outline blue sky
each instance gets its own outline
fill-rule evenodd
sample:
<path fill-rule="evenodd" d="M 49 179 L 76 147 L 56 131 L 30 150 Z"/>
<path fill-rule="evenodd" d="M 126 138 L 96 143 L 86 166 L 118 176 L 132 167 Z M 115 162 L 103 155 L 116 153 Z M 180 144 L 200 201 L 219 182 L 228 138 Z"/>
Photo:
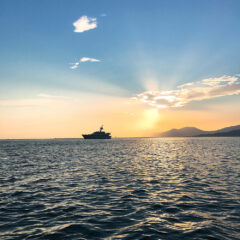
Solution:
<path fill-rule="evenodd" d="M 240 36 L 240 1 L 222 0 L 183 1 L 137 0 L 125 1 L 83 0 L 43 0 L 39 1 L 29 0 L 0 0 L 0 27 L 1 31 L 0 48 L 0 85 L 0 100 L 13 99 L 19 99 L 36 96 L 40 93 L 59 95 L 67 93 L 76 95 L 81 92 L 89 92 L 130 98 L 147 90 L 148 80 L 157 86 L 158 90 L 172 90 L 185 83 L 200 81 L 207 78 L 217 78 L 225 75 L 232 76 L 239 74 L 240 50 L 239 40 Z M 73 23 L 83 16 L 96 19 L 97 28 L 82 32 L 74 32 Z M 79 64 L 77 69 L 70 69 L 70 63 L 78 62 L 83 57 L 98 59 L 100 62 L 83 62 Z M 217 102 L 228 101 L 239 102 L 239 96 L 229 94 L 226 98 L 218 98 Z M 199 105 L 198 101 L 195 106 Z M 217 101 L 213 99 L 209 101 Z"/>
<path fill-rule="evenodd" d="M 12 83 L 16 84 L 23 83 L 31 85 L 54 86 L 54 81 L 43 73 L 48 69 L 54 73 L 60 70 L 67 75 L 82 74 L 116 84 L 133 92 L 143 90 L 138 76 L 140 69 L 153 72 L 160 81 L 164 87 L 171 87 L 177 84 L 190 81 L 195 81 L 208 77 L 216 77 L 224 74 L 231 75 L 237 74 L 239 70 L 240 46 L 237 39 L 240 37 L 239 18 L 240 5 L 239 1 L 78 1 L 52 1 L 11 1 L 2 1 L 0 16 L 1 38 L 1 43 L 0 47 L 2 68 L 0 81 L 7 85 Z M 83 15 L 97 17 L 98 28 L 82 33 L 74 33 L 72 23 Z M 101 64 L 86 64 L 73 73 L 69 69 L 68 63 L 85 56 L 101 59 Z M 171 79 L 176 71 L 181 71 L 177 79 Z M 35 74 L 42 77 L 41 84 L 38 77 L 34 78 Z M 20 83 L 15 74 L 21 78 Z M 108 15 L 102 18 L 100 14 Z M 4 82 L 7 77 L 8 83 Z"/>

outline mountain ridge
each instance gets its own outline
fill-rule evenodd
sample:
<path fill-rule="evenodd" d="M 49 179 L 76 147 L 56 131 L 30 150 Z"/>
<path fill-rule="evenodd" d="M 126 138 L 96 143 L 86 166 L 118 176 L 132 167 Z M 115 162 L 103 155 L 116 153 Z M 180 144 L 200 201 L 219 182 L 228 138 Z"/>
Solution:
<path fill-rule="evenodd" d="M 220 132 L 209 134 L 201 134 L 196 137 L 240 137 L 240 129 L 235 129 L 237 130 L 234 130 L 226 132 Z"/>
<path fill-rule="evenodd" d="M 164 132 L 160 133 L 155 136 L 159 137 L 190 137 L 208 135 L 216 134 L 216 136 L 220 135 L 223 133 L 231 132 L 235 137 L 237 133 L 233 133 L 235 131 L 236 131 L 240 130 L 240 125 L 234 125 L 236 126 L 231 126 L 222 128 L 217 130 L 209 131 L 202 130 L 198 128 L 194 127 L 186 127 L 178 129 L 174 128 Z M 222 135 L 226 135 L 228 134 L 224 134 Z"/>

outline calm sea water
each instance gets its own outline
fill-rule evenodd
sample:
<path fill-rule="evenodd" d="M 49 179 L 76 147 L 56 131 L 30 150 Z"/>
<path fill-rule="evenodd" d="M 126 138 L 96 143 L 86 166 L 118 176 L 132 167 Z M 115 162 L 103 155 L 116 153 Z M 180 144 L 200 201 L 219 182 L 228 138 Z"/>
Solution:
<path fill-rule="evenodd" d="M 141 139 L 83 140 L 18 140 L 0 141 L 0 239 L 140 239 L 240 239 L 240 138 L 200 138 L 148 139 Z"/>

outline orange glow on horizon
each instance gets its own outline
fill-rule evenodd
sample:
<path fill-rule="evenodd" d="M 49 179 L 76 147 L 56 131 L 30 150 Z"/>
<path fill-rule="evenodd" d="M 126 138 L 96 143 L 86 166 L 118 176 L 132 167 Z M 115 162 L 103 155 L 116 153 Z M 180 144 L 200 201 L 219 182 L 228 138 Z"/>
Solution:
<path fill-rule="evenodd" d="M 21 106 L 0 106 L 1 115 L 0 124 L 0 139 L 14 138 L 18 139 L 29 138 L 81 138 L 83 133 L 89 133 L 97 130 L 101 124 L 104 124 L 105 130 L 111 132 L 113 137 L 146 137 L 155 136 L 159 133 L 174 128 L 180 128 L 188 126 L 192 126 L 200 128 L 204 130 L 215 130 L 220 128 L 239 124 L 240 114 L 235 111 L 237 104 L 229 104 L 214 106 L 204 110 L 180 109 L 164 109 L 152 108 L 140 103 L 134 103 L 126 104 L 128 99 L 106 96 L 89 96 L 76 99 L 60 99 L 37 101 L 29 101 Z"/>

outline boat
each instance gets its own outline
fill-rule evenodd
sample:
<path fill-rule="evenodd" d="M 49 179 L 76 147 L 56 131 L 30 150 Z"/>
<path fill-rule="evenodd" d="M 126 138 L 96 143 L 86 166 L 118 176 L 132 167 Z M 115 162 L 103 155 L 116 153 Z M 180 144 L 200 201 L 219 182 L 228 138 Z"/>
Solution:
<path fill-rule="evenodd" d="M 92 133 L 90 134 L 82 134 L 83 138 L 86 139 L 111 139 L 111 133 L 107 133 L 103 131 L 103 124 L 100 128 L 100 130 Z"/>

